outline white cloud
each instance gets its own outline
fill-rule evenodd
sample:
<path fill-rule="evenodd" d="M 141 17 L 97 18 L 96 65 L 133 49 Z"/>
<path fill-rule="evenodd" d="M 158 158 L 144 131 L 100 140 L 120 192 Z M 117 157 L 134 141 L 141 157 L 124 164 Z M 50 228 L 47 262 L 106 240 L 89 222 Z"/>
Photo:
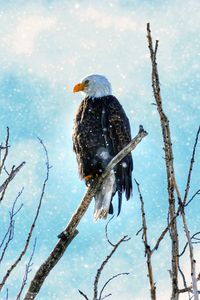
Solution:
<path fill-rule="evenodd" d="M 22 18 L 20 18 L 10 34 L 4 37 L 4 41 L 6 42 L 8 48 L 16 54 L 25 55 L 30 55 L 36 50 L 36 46 L 37 40 L 39 36 L 43 31 L 50 30 L 55 27 L 56 22 L 56 18 L 51 17 L 47 17 L 36 15 L 30 15 L 21 19 Z"/>
<path fill-rule="evenodd" d="M 113 28 L 120 31 L 128 30 L 129 31 L 133 31 L 140 30 L 141 27 L 139 26 L 138 22 L 134 21 L 131 17 L 127 16 L 115 15 L 110 13 L 103 9 L 97 9 L 93 7 L 89 7 L 84 10 L 85 11 L 79 10 L 76 11 L 75 15 L 79 17 L 81 22 L 94 22 L 95 25 L 99 28 Z"/>

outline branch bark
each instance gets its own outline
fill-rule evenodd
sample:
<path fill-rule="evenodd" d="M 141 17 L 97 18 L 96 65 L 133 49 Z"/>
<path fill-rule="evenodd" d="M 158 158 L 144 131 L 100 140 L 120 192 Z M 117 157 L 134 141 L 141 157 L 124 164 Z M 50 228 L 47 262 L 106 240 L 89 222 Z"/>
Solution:
<path fill-rule="evenodd" d="M 165 158 L 167 178 L 168 188 L 168 195 L 169 209 L 170 221 L 172 221 L 170 235 L 172 243 L 172 291 L 171 300 L 178 300 L 178 269 L 179 261 L 178 257 L 179 251 L 178 235 L 177 230 L 177 224 L 175 216 L 176 214 L 175 204 L 174 189 L 174 174 L 173 155 L 171 137 L 170 129 L 169 125 L 169 121 L 166 115 L 163 110 L 162 104 L 162 100 L 160 90 L 160 85 L 158 71 L 157 66 L 156 57 L 158 46 L 158 39 L 155 44 L 155 48 L 154 50 L 151 34 L 150 25 L 148 22 L 147 27 L 147 32 L 148 46 L 149 48 L 152 67 L 152 85 L 154 96 L 156 102 L 157 108 L 160 118 L 161 125 L 164 145 Z"/>
<path fill-rule="evenodd" d="M 133 138 L 131 142 L 121 151 L 114 157 L 108 165 L 105 171 L 97 180 L 93 186 L 89 187 L 81 202 L 76 211 L 73 215 L 67 226 L 63 232 L 59 236 L 60 239 L 45 262 L 41 266 L 36 273 L 34 277 L 24 298 L 24 300 L 33 300 L 37 295 L 45 280 L 49 273 L 61 258 L 68 246 L 78 233 L 76 229 L 81 219 L 84 215 L 88 208 L 91 202 L 93 197 L 100 186 L 106 177 L 115 166 L 119 162 L 138 145 L 141 141 L 148 133 L 140 125 L 139 131 L 135 138 Z"/>
<path fill-rule="evenodd" d="M 147 263 L 148 275 L 149 284 L 150 286 L 151 300 L 156 300 L 156 287 L 154 282 L 153 273 L 152 263 L 151 259 L 153 252 L 148 242 L 147 231 L 147 226 L 145 214 L 143 197 L 142 196 L 139 185 L 135 178 L 135 180 L 137 187 L 141 205 L 142 224 L 142 238 L 145 250 L 146 262 Z"/>
<path fill-rule="evenodd" d="M 192 285 L 194 300 L 199 300 L 197 284 L 196 273 L 196 261 L 194 257 L 194 253 L 193 249 L 192 240 L 190 234 L 190 233 L 186 220 L 185 212 L 184 208 L 184 204 L 187 200 L 187 196 L 182 202 L 181 196 L 176 183 L 175 179 L 174 177 L 174 182 L 175 188 L 177 195 L 179 203 L 179 207 L 183 225 L 188 243 L 189 247 L 190 259 L 191 275 L 192 281 Z M 189 188 L 188 181 L 187 183 L 188 191 L 186 187 L 187 192 L 188 194 Z M 191 177 L 191 173 L 189 176 Z M 180 289 L 179 292 L 180 294 Z M 190 174 L 190 171 L 189 172 Z"/>

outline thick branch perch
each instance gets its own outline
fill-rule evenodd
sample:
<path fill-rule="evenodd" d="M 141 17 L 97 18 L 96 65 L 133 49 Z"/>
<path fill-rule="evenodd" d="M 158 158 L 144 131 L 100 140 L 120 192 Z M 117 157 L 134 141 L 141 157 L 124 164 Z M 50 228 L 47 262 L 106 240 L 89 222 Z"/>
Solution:
<path fill-rule="evenodd" d="M 63 232 L 59 235 L 60 239 L 47 259 L 41 266 L 35 275 L 31 283 L 24 300 L 33 300 L 36 296 L 41 288 L 44 281 L 49 273 L 57 263 L 73 239 L 78 233 L 76 229 L 81 219 L 85 213 L 88 208 L 91 201 L 97 190 L 101 185 L 103 181 L 110 172 L 116 165 L 118 163 L 129 153 L 136 147 L 147 134 L 144 130 L 142 126 L 140 126 L 139 132 L 126 147 L 115 156 L 108 165 L 105 171 L 99 179 L 95 183 L 92 187 L 89 187 L 86 193 L 76 211 L 73 215 L 66 228 Z"/>

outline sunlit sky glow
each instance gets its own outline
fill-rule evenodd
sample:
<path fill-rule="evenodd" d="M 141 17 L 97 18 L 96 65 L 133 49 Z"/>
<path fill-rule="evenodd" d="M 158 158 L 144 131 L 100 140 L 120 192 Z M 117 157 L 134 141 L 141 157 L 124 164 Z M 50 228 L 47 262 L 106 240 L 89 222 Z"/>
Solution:
<path fill-rule="evenodd" d="M 159 40 L 158 63 L 164 107 L 170 120 L 177 181 L 183 195 L 194 138 L 200 121 L 200 41 L 199 36 L 200 4 L 199 0 L 149 1 L 140 0 L 88 1 L 2 1 L 0 8 L 0 57 L 1 61 L 0 78 L 0 122 L 1 126 L 0 137 L 3 142 L 8 125 L 10 129 L 12 146 L 7 167 L 25 160 L 26 165 L 11 185 L 1 206 L 1 237 L 8 224 L 8 211 L 16 195 L 24 185 L 24 193 L 19 200 L 25 204 L 17 218 L 15 237 L 5 259 L 5 265 L 9 266 L 23 245 L 36 208 L 45 172 L 45 157 L 37 138 L 41 138 L 47 147 L 52 168 L 41 212 L 31 245 L 37 236 L 37 243 L 32 272 L 29 277 L 29 281 L 39 266 L 51 251 L 57 240 L 57 235 L 66 225 L 81 199 L 85 191 L 84 183 L 79 180 L 76 161 L 72 148 L 71 136 L 73 124 L 73 117 L 82 98 L 81 94 L 72 94 L 72 87 L 82 78 L 91 73 L 104 74 L 112 84 L 113 93 L 122 104 L 130 120 L 133 137 L 137 132 L 141 123 L 149 134 L 133 153 L 134 165 L 134 175 L 140 183 L 145 205 L 149 228 L 149 240 L 153 245 L 162 229 L 166 226 L 167 210 L 166 178 L 164 165 L 160 124 L 152 93 L 150 61 L 146 37 L 146 23 L 150 22 L 154 38 Z M 93 202 L 79 226 L 79 234 L 46 281 L 37 299 L 42 300 L 68 299 L 73 300 L 83 299 L 78 292 L 78 288 L 90 296 L 96 270 L 110 250 L 110 246 L 105 242 L 104 222 L 93 223 Z M 129 243 L 123 244 L 103 273 L 101 284 L 113 275 L 122 272 L 130 272 L 130 276 L 125 276 L 113 282 L 107 290 L 114 295 L 109 299 L 138 300 L 150 300 L 143 246 L 140 237 L 134 235 L 141 226 L 140 206 L 135 186 L 132 198 L 129 202 L 124 201 L 121 215 L 113 221 L 110 227 L 110 235 L 115 242 L 125 233 L 133 238 Z M 170 267 L 170 245 L 168 237 L 154 256 L 153 263 L 159 300 L 170 300 L 170 280 L 168 271 Z M 9 299 L 16 299 L 16 294 L 19 289 L 25 266 L 31 252 L 31 247 L 25 258 L 10 278 L 0 299 L 5 299 L 6 288 L 9 288 Z M 188 224 L 192 234 L 200 229 L 199 204 L 197 198 L 188 209 Z M 191 188 L 191 196 L 199 187 L 200 152 L 198 148 Z M 187 253 L 182 260 L 183 268 L 189 277 L 189 266 Z M 183 231 L 179 238 L 185 243 Z M 196 250 L 196 257 L 200 259 L 200 253 Z M 188 299 L 181 295 L 180 300 Z"/>

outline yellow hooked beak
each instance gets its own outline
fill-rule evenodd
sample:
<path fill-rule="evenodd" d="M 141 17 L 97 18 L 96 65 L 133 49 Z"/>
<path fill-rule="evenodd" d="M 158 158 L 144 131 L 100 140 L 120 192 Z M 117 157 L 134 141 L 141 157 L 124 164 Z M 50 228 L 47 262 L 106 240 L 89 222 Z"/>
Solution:
<path fill-rule="evenodd" d="M 83 83 L 79 83 L 75 85 L 73 89 L 73 93 L 80 92 L 78 91 L 83 91 L 85 87 L 85 84 Z"/>

